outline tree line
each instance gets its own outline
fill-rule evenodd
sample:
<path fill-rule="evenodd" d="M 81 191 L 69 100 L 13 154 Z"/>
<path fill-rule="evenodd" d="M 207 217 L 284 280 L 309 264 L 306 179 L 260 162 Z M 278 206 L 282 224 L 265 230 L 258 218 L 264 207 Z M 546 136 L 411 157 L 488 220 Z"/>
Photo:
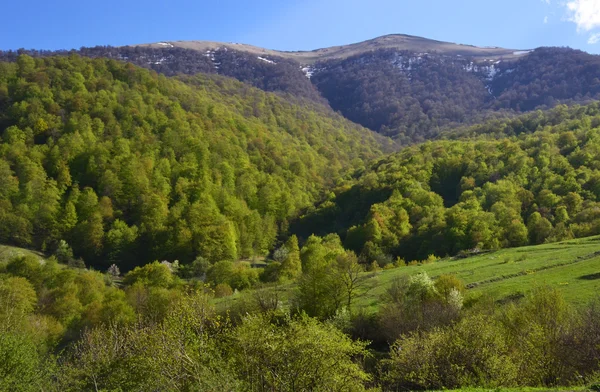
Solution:
<path fill-rule="evenodd" d="M 503 59 L 499 61 L 482 61 L 467 57 L 383 49 L 358 54 L 348 58 L 322 61 L 311 66 L 311 79 L 307 78 L 296 61 L 274 56 L 261 57 L 254 54 L 228 48 L 218 48 L 204 52 L 184 48 L 126 47 L 99 46 L 69 51 L 51 51 L 25 50 L 0 52 L 0 61 L 16 61 L 20 53 L 38 57 L 81 55 L 93 58 L 108 58 L 151 69 L 168 76 L 206 74 L 228 76 L 268 92 L 275 92 L 291 101 L 309 101 L 340 112 L 348 119 L 407 145 L 434 139 L 449 129 L 485 122 L 489 119 L 513 116 L 539 109 L 545 110 L 560 104 L 580 104 L 589 103 L 600 96 L 600 63 L 599 56 L 567 48 L 539 48 L 517 59 Z"/>

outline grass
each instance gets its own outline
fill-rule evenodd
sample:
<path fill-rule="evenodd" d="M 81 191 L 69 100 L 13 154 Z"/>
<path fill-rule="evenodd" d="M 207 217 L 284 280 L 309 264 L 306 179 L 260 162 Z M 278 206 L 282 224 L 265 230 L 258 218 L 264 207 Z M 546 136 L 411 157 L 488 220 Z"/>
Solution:
<path fill-rule="evenodd" d="M 15 257 L 28 255 L 32 255 L 41 258 L 39 259 L 44 259 L 45 257 L 42 253 L 22 248 L 4 245 L 0 245 L 0 262 L 8 261 Z"/>
<path fill-rule="evenodd" d="M 426 272 L 433 278 L 443 274 L 452 274 L 464 281 L 468 288 L 468 295 L 487 295 L 497 300 L 519 297 L 536 285 L 548 285 L 558 288 L 568 302 L 575 304 L 586 303 L 600 293 L 600 266 L 600 236 L 586 238 L 556 243 L 501 250 L 458 260 L 445 259 L 434 263 L 382 271 L 367 280 L 369 290 L 357 300 L 357 305 L 369 308 L 376 308 L 381 296 L 394 279 L 403 276 Z"/>
<path fill-rule="evenodd" d="M 567 301 L 575 305 L 580 305 L 600 296 L 600 236 L 595 236 L 556 243 L 500 250 L 457 260 L 448 258 L 433 263 L 404 267 L 363 274 L 363 290 L 352 305 L 374 313 L 377 309 L 381 298 L 394 279 L 423 272 L 434 278 L 443 274 L 452 274 L 464 281 L 468 288 L 466 296 L 476 296 L 487 295 L 499 301 L 505 301 L 523 296 L 527 291 L 536 286 L 548 285 L 559 289 Z M 294 288 L 293 283 L 267 289 L 277 292 L 280 298 L 284 301 L 292 296 Z M 238 293 L 233 296 L 215 301 L 220 306 L 226 307 L 252 294 L 252 291 Z"/>
<path fill-rule="evenodd" d="M 571 388 L 509 388 L 498 388 L 494 389 L 476 388 L 469 388 L 454 390 L 445 390 L 445 392 L 559 392 L 582 391 L 590 391 L 584 387 L 573 387 Z"/>
<path fill-rule="evenodd" d="M 595 236 L 556 243 L 500 250 L 457 260 L 448 258 L 433 263 L 403 267 L 375 272 L 363 273 L 363 290 L 355 300 L 353 306 L 371 312 L 376 312 L 383 295 L 394 279 L 425 272 L 434 278 L 443 274 L 452 274 L 464 281 L 468 288 L 467 296 L 478 296 L 487 295 L 499 301 L 505 301 L 523 296 L 527 291 L 536 286 L 548 285 L 559 289 L 567 301 L 575 305 L 587 304 L 591 299 L 600 297 L 600 236 Z M 9 260 L 15 256 L 29 254 L 44 258 L 41 253 L 21 248 L 0 245 L 0 262 Z M 232 296 L 215 300 L 218 307 L 228 307 L 241 300 L 252 295 L 254 291 L 243 291 Z M 266 288 L 276 292 L 281 300 L 285 301 L 291 298 L 295 287 L 293 283 Z"/>

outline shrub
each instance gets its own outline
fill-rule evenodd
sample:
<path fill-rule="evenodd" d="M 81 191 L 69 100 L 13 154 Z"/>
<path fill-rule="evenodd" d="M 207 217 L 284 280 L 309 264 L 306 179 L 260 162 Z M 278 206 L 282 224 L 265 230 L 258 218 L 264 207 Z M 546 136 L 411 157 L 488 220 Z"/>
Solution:
<path fill-rule="evenodd" d="M 232 288 L 226 283 L 220 283 L 215 286 L 214 290 L 214 294 L 215 298 L 221 298 L 230 296 L 234 293 L 233 292 Z"/>
<path fill-rule="evenodd" d="M 137 282 L 141 283 L 146 286 L 161 287 L 167 288 L 173 284 L 173 276 L 168 266 L 157 261 L 140 267 L 136 267 L 134 270 L 127 273 L 124 278 L 124 283 L 127 285 L 132 285 Z"/>
<path fill-rule="evenodd" d="M 249 263 L 243 262 L 234 263 L 229 261 L 220 261 L 212 266 L 207 273 L 207 281 L 211 283 L 215 286 L 222 283 L 226 283 L 233 289 L 241 290 L 249 288 L 257 284 L 259 280 L 259 274 L 258 270 L 252 268 Z"/>
<path fill-rule="evenodd" d="M 396 389 L 435 389 L 456 388 L 468 386 L 493 387 L 512 385 L 516 383 L 518 369 L 511 355 L 511 350 L 505 339 L 500 325 L 482 315 L 476 315 L 465 319 L 452 327 L 444 329 L 437 328 L 429 332 L 423 333 L 414 332 L 401 338 L 392 345 L 389 360 L 384 361 L 385 370 L 384 379 L 388 387 Z"/>

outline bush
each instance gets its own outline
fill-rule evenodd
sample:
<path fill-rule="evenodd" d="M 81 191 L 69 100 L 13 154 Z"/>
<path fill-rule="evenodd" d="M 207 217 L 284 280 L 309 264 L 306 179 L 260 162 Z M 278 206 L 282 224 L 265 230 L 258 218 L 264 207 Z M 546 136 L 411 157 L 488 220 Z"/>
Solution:
<path fill-rule="evenodd" d="M 74 258 L 73 251 L 66 241 L 62 240 L 61 239 L 54 254 L 58 261 L 64 264 L 69 264 Z"/>
<path fill-rule="evenodd" d="M 214 294 L 215 298 L 220 298 L 227 297 L 233 295 L 233 291 L 231 287 L 226 283 L 220 283 L 215 286 L 214 290 Z"/>
<path fill-rule="evenodd" d="M 366 355 L 365 343 L 353 341 L 332 325 L 320 323 L 314 319 L 305 316 L 295 320 L 286 317 L 273 321 L 270 314 L 247 316 L 239 327 L 232 333 L 232 344 L 231 357 L 236 365 L 238 375 L 244 384 L 246 390 L 291 390 L 360 391 L 364 390 L 363 384 L 370 379 L 354 359 Z"/>
<path fill-rule="evenodd" d="M 436 289 L 444 298 L 448 298 L 453 289 L 462 294 L 465 292 L 465 286 L 463 282 L 454 275 L 440 275 L 436 280 L 434 285 Z"/>
<path fill-rule="evenodd" d="M 136 267 L 134 270 L 127 273 L 124 278 L 124 283 L 127 285 L 132 285 L 137 282 L 141 283 L 146 286 L 160 287 L 167 288 L 173 284 L 173 276 L 169 268 L 165 265 L 157 261 L 141 267 Z"/>
<path fill-rule="evenodd" d="M 179 271 L 179 275 L 184 278 L 191 279 L 203 279 L 206 275 L 211 266 L 209 261 L 202 257 L 198 257 L 191 263 L 180 267 Z"/>
<path fill-rule="evenodd" d="M 389 360 L 384 361 L 385 369 L 384 380 L 389 387 L 396 389 L 435 389 L 456 388 L 468 386 L 493 387 L 515 385 L 519 369 L 511 355 L 511 351 L 499 324 L 479 314 L 464 319 L 453 327 L 442 329 L 437 328 L 427 333 L 414 332 L 401 338 L 392 345 Z"/>
<path fill-rule="evenodd" d="M 21 334 L 12 332 L 2 331 L 0 334 L 0 390 L 5 391 L 38 391 L 42 389 L 47 385 L 47 380 L 43 383 L 43 373 L 42 362 L 35 345 L 29 338 Z"/>
<path fill-rule="evenodd" d="M 249 288 L 257 284 L 259 280 L 259 275 L 258 270 L 252 268 L 249 263 L 243 262 L 234 263 L 229 261 L 220 261 L 212 266 L 207 273 L 207 281 L 216 286 L 217 284 L 226 283 L 233 289 L 240 290 Z"/>

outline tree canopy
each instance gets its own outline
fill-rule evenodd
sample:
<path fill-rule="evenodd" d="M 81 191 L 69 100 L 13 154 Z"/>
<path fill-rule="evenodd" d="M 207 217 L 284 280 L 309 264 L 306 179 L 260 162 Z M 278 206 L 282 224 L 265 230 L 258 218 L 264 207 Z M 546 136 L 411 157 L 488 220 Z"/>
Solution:
<path fill-rule="evenodd" d="M 0 229 L 0 242 L 53 251 L 64 241 L 72 247 L 74 257 L 104 268 L 115 263 L 124 270 L 158 259 L 193 261 L 198 255 L 215 262 L 268 254 L 279 234 L 287 229 L 287 222 L 318 199 L 351 168 L 359 169 L 391 145 L 379 137 L 314 104 L 299 105 L 228 79 L 198 76 L 180 81 L 112 60 L 83 58 L 78 56 L 37 58 L 22 55 L 13 63 L 0 63 L 0 218 L 4 223 Z"/>

